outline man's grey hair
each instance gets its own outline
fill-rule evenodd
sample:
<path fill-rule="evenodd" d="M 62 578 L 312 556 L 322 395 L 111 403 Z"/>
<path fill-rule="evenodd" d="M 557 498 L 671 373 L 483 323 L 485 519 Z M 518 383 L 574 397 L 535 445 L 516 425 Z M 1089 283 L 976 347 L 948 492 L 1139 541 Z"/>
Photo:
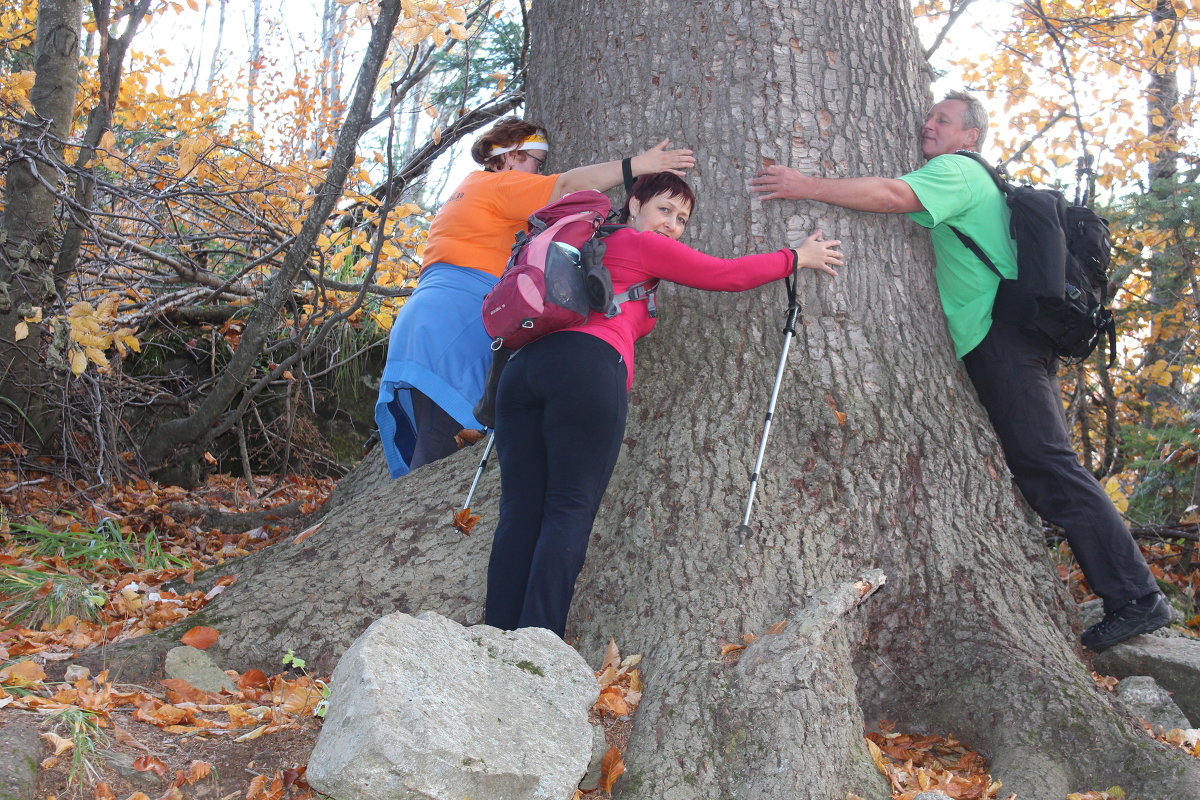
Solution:
<path fill-rule="evenodd" d="M 975 150 L 981 150 L 986 137 L 988 125 L 988 114 L 982 103 L 974 96 L 964 91 L 949 91 L 942 100 L 957 100 L 966 103 L 966 108 L 962 115 L 962 121 L 965 128 L 978 128 L 979 136 L 975 144 Z"/>

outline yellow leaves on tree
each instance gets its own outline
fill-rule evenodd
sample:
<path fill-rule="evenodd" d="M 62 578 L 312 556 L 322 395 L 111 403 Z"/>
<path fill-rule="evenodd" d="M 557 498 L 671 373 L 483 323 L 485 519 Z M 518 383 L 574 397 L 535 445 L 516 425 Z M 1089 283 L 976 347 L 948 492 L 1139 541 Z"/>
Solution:
<path fill-rule="evenodd" d="M 1104 490 L 1119 512 L 1124 513 L 1128 510 L 1129 504 L 1129 499 L 1127 494 L 1123 491 L 1119 477 L 1113 476 L 1107 479 L 1104 484 Z"/>
<path fill-rule="evenodd" d="M 401 0 L 402 17 L 398 25 L 402 42 L 407 45 L 412 45 L 430 38 L 436 47 L 442 47 L 448 38 L 458 40 L 466 40 L 471 35 L 465 26 L 467 18 L 464 6 L 468 5 L 468 0 Z"/>
<path fill-rule="evenodd" d="M 30 99 L 31 92 L 34 84 L 36 74 L 29 70 L 4 75 L 0 75 L 0 100 L 18 105 L 25 111 L 31 114 L 36 113 Z"/>
<path fill-rule="evenodd" d="M 120 297 L 114 293 L 105 297 L 96 308 L 86 301 L 77 302 L 69 310 L 66 316 L 66 323 L 70 340 L 67 355 L 71 371 L 76 376 L 81 375 L 90 362 L 104 370 L 108 368 L 107 350 L 113 349 L 122 357 L 130 350 L 140 353 L 140 343 L 133 328 L 119 326 L 117 308 Z"/>

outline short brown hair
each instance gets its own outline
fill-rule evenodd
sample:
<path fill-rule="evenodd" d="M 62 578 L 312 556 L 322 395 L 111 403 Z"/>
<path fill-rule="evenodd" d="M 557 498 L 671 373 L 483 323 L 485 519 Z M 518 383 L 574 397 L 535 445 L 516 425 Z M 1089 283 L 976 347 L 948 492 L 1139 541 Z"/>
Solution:
<path fill-rule="evenodd" d="M 636 198 L 640 204 L 644 204 L 660 194 L 666 194 L 671 198 L 680 198 L 688 203 L 691 213 L 695 213 L 696 199 L 694 191 L 685 180 L 670 172 L 644 174 L 637 178 L 618 216 L 618 221 L 623 224 L 628 222 L 631 215 L 630 200 Z"/>
<path fill-rule="evenodd" d="M 539 125 L 514 116 L 500 119 L 493 125 L 491 129 L 476 140 L 471 149 L 471 155 L 474 161 L 487 169 L 499 168 L 503 162 L 503 154 L 492 156 L 491 152 L 496 147 L 511 147 L 519 144 L 531 136 L 540 133 L 545 135 L 545 129 Z"/>

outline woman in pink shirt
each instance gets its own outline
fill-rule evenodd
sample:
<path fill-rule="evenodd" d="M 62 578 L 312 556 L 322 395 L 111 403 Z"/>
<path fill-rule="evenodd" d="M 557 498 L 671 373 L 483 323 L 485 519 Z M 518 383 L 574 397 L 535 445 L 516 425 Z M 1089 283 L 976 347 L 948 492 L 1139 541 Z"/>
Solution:
<path fill-rule="evenodd" d="M 626 301 L 614 318 L 594 311 L 585 325 L 548 334 L 518 350 L 506 365 L 498 386 L 495 425 L 501 472 L 500 515 L 489 563 L 485 623 L 500 628 L 545 627 L 562 637 L 576 579 L 583 564 L 592 525 L 619 452 L 626 423 L 627 398 L 634 376 L 634 342 L 651 331 L 655 324 L 651 298 Z M 630 225 L 606 237 L 604 261 L 618 295 L 634 284 L 666 280 L 705 290 L 742 291 L 782 278 L 800 268 L 818 269 L 832 276 L 842 261 L 838 241 L 821 241 L 819 230 L 798 247 L 729 259 L 708 256 L 678 242 L 696 203 L 693 191 L 683 179 L 666 172 L 639 177 L 621 216 Z"/>

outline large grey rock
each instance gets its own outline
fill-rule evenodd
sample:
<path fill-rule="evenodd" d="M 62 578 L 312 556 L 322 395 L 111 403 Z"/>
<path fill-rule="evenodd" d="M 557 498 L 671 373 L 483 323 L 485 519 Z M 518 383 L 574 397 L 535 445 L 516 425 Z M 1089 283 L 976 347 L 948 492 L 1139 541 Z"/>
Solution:
<path fill-rule="evenodd" d="M 579 788 L 588 791 L 599 789 L 602 772 L 603 760 L 610 747 L 605 738 L 602 726 L 593 725 L 593 745 L 588 768 L 585 775 L 579 784 Z"/>
<path fill-rule="evenodd" d="M 1192 727 L 1189 721 L 1167 691 L 1157 684 L 1155 680 L 1148 676 L 1131 676 L 1120 681 L 1117 690 L 1117 695 L 1129 711 L 1135 716 L 1157 727 L 1167 731 L 1174 729 L 1188 729 Z"/>
<path fill-rule="evenodd" d="M 238 690 L 230 678 L 213 660 L 206 652 L 189 646 L 184 645 L 170 649 L 165 657 L 164 671 L 169 678 L 182 679 L 194 687 L 203 691 L 214 692 L 223 690 L 234 693 Z"/>
<path fill-rule="evenodd" d="M 10 710 L 10 720 L 0 723 L 0 800 L 33 800 L 38 797 L 37 782 L 40 761 L 43 757 L 43 746 L 37 725 L 13 718 Z"/>
<path fill-rule="evenodd" d="M 1093 660 L 1094 669 L 1103 674 L 1124 678 L 1137 675 L 1150 676 L 1162 687 L 1171 693 L 1173 700 L 1183 713 L 1193 724 L 1200 726 L 1200 640 L 1177 634 L 1157 632 L 1153 634 L 1136 637 L 1096 655 Z"/>
<path fill-rule="evenodd" d="M 339 800 L 542 800 L 567 800 L 587 768 L 594 736 L 587 715 L 599 692 L 593 673 L 579 654 L 546 629 L 526 629 L 508 633 L 483 625 L 466 628 L 437 614 L 426 612 L 414 617 L 399 612 L 375 621 L 346 652 L 334 670 L 329 708 L 306 773 L 310 786 Z"/>

